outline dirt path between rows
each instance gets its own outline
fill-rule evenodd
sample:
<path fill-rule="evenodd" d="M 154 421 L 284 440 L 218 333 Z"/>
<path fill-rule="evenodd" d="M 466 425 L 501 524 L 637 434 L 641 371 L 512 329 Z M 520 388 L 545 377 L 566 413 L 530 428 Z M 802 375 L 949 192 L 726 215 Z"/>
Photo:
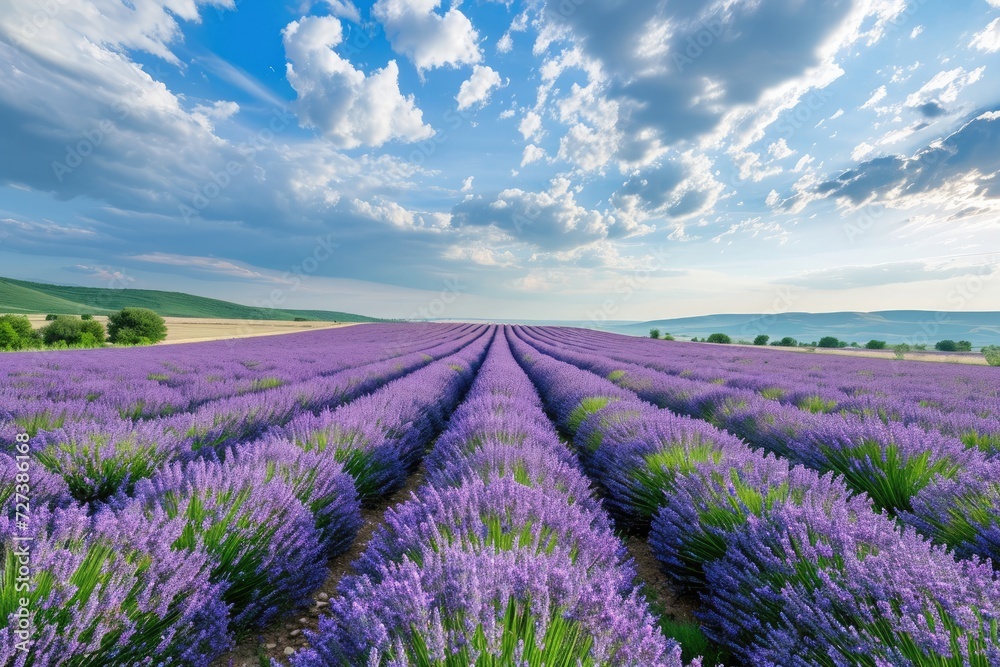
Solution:
<path fill-rule="evenodd" d="M 352 571 L 352 564 L 364 551 L 378 526 L 383 523 L 383 517 L 390 507 L 410 499 L 411 495 L 425 480 L 423 464 L 409 476 L 403 487 L 372 505 L 362 509 L 363 524 L 350 549 L 329 562 L 329 574 L 325 583 L 312 594 L 312 603 L 307 609 L 296 611 L 276 621 L 263 631 L 242 642 L 231 652 L 214 661 L 211 667 L 258 667 L 262 664 L 269 664 L 271 658 L 287 663 L 288 656 L 287 649 L 297 650 L 308 646 L 302 630 L 317 630 L 319 617 L 325 610 L 330 599 L 336 596 L 338 584 L 343 577 Z M 260 663 L 265 656 L 267 663 Z"/>

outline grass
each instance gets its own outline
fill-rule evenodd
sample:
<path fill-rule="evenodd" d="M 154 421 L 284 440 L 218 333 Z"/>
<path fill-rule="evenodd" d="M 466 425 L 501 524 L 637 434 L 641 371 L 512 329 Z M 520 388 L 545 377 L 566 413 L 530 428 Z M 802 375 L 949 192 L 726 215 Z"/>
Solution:
<path fill-rule="evenodd" d="M 182 317 L 282 321 L 294 321 L 297 317 L 309 321 L 363 322 L 380 321 L 375 318 L 334 311 L 308 310 L 291 310 L 255 307 L 176 292 L 130 289 L 113 289 L 54 285 L 0 278 L 0 311 L 18 314 L 45 313 L 79 315 L 85 314 L 107 315 L 126 307 L 142 307 L 151 309 L 166 317 Z"/>

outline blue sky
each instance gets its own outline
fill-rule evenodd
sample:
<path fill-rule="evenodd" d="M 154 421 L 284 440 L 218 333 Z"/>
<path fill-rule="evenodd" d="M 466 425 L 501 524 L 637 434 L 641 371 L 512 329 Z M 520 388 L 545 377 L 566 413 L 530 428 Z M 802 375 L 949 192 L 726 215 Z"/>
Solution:
<path fill-rule="evenodd" d="M 720 0 L 712 1 L 537 0 L 525 2 L 422 0 L 255 2 L 248 0 L 0 0 L 0 276 L 93 286 L 173 289 L 260 305 L 346 310 L 390 317 L 622 319 L 640 320 L 714 313 L 904 309 L 991 310 L 1000 301 L 1000 71 L 1000 0 Z"/>

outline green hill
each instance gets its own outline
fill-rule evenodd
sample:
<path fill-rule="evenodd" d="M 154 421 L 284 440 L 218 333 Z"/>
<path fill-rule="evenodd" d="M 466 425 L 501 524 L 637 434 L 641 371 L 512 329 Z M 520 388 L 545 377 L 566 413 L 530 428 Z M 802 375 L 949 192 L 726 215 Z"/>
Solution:
<path fill-rule="evenodd" d="M 0 278 L 0 313 L 43 313 L 80 315 L 85 314 L 106 315 L 126 307 L 142 307 L 151 309 L 166 317 L 184 317 L 265 320 L 292 320 L 298 317 L 316 321 L 356 322 L 371 322 L 379 319 L 354 314 L 332 311 L 275 309 L 247 306 L 220 300 L 174 292 L 131 289 L 113 289 L 52 285 L 4 278 Z"/>

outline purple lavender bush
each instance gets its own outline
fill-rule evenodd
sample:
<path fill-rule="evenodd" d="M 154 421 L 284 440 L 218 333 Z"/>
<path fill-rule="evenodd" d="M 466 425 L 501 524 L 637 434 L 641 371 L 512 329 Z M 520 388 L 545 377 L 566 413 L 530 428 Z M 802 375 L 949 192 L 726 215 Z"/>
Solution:
<path fill-rule="evenodd" d="M 912 500 L 912 511 L 900 513 L 899 518 L 935 542 L 952 548 L 958 557 L 990 559 L 994 568 L 1000 569 L 1000 462 L 992 461 L 987 465 L 976 468 L 952 479 L 940 479 L 922 489 Z"/>
<path fill-rule="evenodd" d="M 185 532 L 185 522 L 155 511 L 149 515 L 132 513 L 120 516 L 107 511 L 91 518 L 80 505 L 51 512 L 41 507 L 34 510 L 30 557 L 33 585 L 29 592 L 18 591 L 14 584 L 23 542 L 16 543 L 13 523 L 0 516 L 0 580 L 7 582 L 0 591 L 0 616 L 6 623 L 0 630 L 0 664 L 16 667 L 130 667 L 164 665 L 190 665 L 207 667 L 214 658 L 231 647 L 232 640 L 227 628 L 227 607 L 222 599 L 224 584 L 210 581 L 210 556 L 200 547 L 177 551 L 171 547 Z M 34 631 L 28 651 L 18 650 L 20 620 L 17 616 L 21 597 L 28 597 Z"/>
<path fill-rule="evenodd" d="M 180 437 L 167 423 L 159 421 L 133 422 L 117 419 L 101 423 L 74 423 L 57 430 L 41 433 L 32 444 L 35 460 L 49 471 L 62 477 L 66 482 L 74 498 L 81 502 L 102 501 L 119 492 L 130 493 L 136 481 L 150 476 L 164 464 L 181 458 L 190 452 L 189 443 Z"/>
<path fill-rule="evenodd" d="M 180 551 L 204 548 L 212 559 L 211 580 L 228 583 L 223 599 L 230 607 L 232 629 L 240 636 L 284 611 L 305 604 L 310 593 L 324 581 L 327 572 L 320 538 L 311 512 L 296 498 L 294 489 L 279 478 L 269 480 L 266 466 L 226 464 L 197 460 L 184 465 L 176 463 L 161 469 L 155 476 L 136 485 L 134 500 L 126 503 L 124 511 L 162 511 L 171 519 L 181 516 L 185 521 L 185 530 L 172 546 Z"/>
<path fill-rule="evenodd" d="M 1000 617 L 1000 586 L 991 567 L 973 561 L 956 562 L 953 556 L 910 530 L 901 533 L 888 517 L 839 502 L 826 507 L 787 504 L 763 517 L 750 516 L 743 530 L 733 532 L 724 558 L 704 566 L 708 588 L 703 615 L 709 634 L 745 663 L 803 667 L 815 665 L 863 665 L 986 667 L 1000 663 L 997 630 Z"/>
<path fill-rule="evenodd" d="M 646 530 L 679 477 L 693 470 L 699 464 L 710 462 L 718 464 L 732 456 L 745 457 L 748 449 L 742 441 L 701 421 L 677 416 L 665 411 L 647 411 L 644 415 L 628 420 L 620 419 L 620 413 L 615 413 L 617 418 L 602 430 L 601 446 L 592 454 L 593 461 L 590 467 L 605 488 L 607 495 L 607 506 L 620 524 L 639 530 Z M 599 410 L 589 418 L 599 422 L 609 422 Z"/>
<path fill-rule="evenodd" d="M 619 567 L 625 556 L 624 547 L 614 535 L 606 514 L 593 512 L 590 508 L 567 504 L 566 497 L 523 485 L 511 479 L 498 479 L 488 485 L 477 479 L 459 487 L 440 490 L 431 487 L 422 489 L 417 500 L 404 503 L 386 513 L 384 525 L 377 530 L 361 558 L 354 564 L 357 571 L 375 581 L 387 562 L 401 562 L 404 557 L 419 564 L 425 550 L 435 552 L 451 547 L 459 547 L 470 553 L 497 552 L 517 549 L 539 554 L 564 553 L 573 563 L 582 562 L 593 576 L 603 576 L 602 572 Z"/>
<path fill-rule="evenodd" d="M 18 502 L 25 500 L 17 497 L 19 493 L 29 500 L 29 513 L 40 507 L 51 509 L 66 507 L 73 501 L 69 488 L 63 478 L 47 471 L 31 459 L 21 464 L 13 457 L 0 452 L 0 516 L 11 518 Z M 27 472 L 21 470 L 26 464 Z"/>
<path fill-rule="evenodd" d="M 840 503 L 855 507 L 860 512 L 871 508 L 871 501 L 863 494 L 854 497 L 842 479 L 830 473 L 823 475 L 801 466 L 793 466 L 785 459 L 749 451 L 742 455 L 732 454 L 720 464 L 701 464 L 679 478 L 666 496 L 664 504 L 652 522 L 649 539 L 654 555 L 660 562 L 665 573 L 676 581 L 693 586 L 704 586 L 704 566 L 724 557 L 732 533 L 743 528 L 751 516 L 762 517 L 786 504 L 825 506 Z"/>
<path fill-rule="evenodd" d="M 342 581 L 341 594 L 331 604 L 331 615 L 321 618 L 318 632 L 308 634 L 312 648 L 293 655 L 292 667 L 330 667 L 336 665 L 455 666 L 476 664 L 486 666 L 573 667 L 580 666 L 681 667 L 680 646 L 663 638 L 638 594 L 622 595 L 631 574 L 588 577 L 582 563 L 573 563 L 566 553 L 539 555 L 532 550 L 469 553 L 456 546 L 426 551 L 417 563 L 408 559 L 386 563 L 377 583 L 367 576 L 351 576 Z"/>
<path fill-rule="evenodd" d="M 269 438 L 262 441 L 237 447 L 230 451 L 226 459 L 235 465 L 263 467 L 266 471 L 265 482 L 277 479 L 289 485 L 296 496 L 312 513 L 321 543 L 328 558 L 345 552 L 356 536 L 362 524 L 360 503 L 353 479 L 336 459 L 322 453 L 305 451 L 288 441 L 280 438 Z"/>

